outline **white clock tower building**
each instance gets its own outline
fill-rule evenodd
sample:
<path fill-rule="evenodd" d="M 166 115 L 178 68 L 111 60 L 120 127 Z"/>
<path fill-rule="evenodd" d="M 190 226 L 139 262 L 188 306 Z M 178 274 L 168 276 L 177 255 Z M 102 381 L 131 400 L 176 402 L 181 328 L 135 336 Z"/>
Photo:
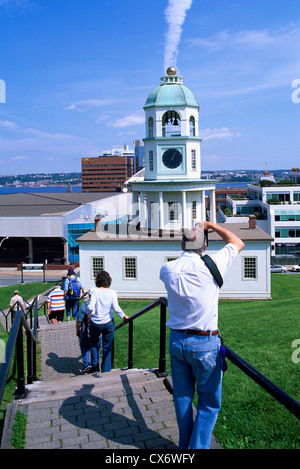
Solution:
<path fill-rule="evenodd" d="M 215 181 L 201 180 L 201 162 L 200 145 L 201 139 L 198 133 L 199 105 L 193 92 L 183 84 L 181 76 L 177 75 L 175 68 L 171 67 L 167 69 L 167 75 L 161 78 L 161 84 L 148 95 L 144 108 L 145 114 L 146 137 L 144 138 L 145 156 L 145 175 L 141 178 L 134 178 L 130 181 L 132 188 L 134 206 L 138 206 L 140 227 L 155 230 L 159 229 L 163 230 L 185 228 L 190 228 L 195 221 L 206 220 L 205 197 L 205 191 L 210 191 L 210 217 L 211 221 L 216 221 L 215 204 Z"/>

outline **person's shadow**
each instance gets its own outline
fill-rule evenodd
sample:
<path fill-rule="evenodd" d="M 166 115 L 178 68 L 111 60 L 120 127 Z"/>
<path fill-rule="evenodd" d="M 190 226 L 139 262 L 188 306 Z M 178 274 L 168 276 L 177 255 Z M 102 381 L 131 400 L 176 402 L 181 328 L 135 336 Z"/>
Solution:
<path fill-rule="evenodd" d="M 121 378 L 126 395 L 128 406 L 131 410 L 134 418 L 127 417 L 121 413 L 113 412 L 114 404 L 91 393 L 94 385 L 84 384 L 80 390 L 76 391 L 76 395 L 81 397 L 80 408 L 80 413 L 74 422 L 74 411 L 70 412 L 70 405 L 74 406 L 74 396 L 68 398 L 64 400 L 59 410 L 60 416 L 74 425 L 82 429 L 95 431 L 102 436 L 104 440 L 109 440 L 125 445 L 139 449 L 147 449 L 147 441 L 151 440 L 150 447 L 162 449 L 176 449 L 177 447 L 172 441 L 163 437 L 148 427 L 142 414 L 136 402 L 126 375 L 122 375 Z M 97 441 L 95 441 L 95 450 L 97 447 Z M 104 449 L 102 444 L 100 448 Z"/>
<path fill-rule="evenodd" d="M 53 368 L 57 373 L 64 374 L 68 374 L 81 375 L 80 366 L 82 356 L 80 355 L 77 357 L 67 357 L 69 356 L 62 357 L 53 352 L 48 353 L 48 358 L 45 362 L 46 366 Z"/>

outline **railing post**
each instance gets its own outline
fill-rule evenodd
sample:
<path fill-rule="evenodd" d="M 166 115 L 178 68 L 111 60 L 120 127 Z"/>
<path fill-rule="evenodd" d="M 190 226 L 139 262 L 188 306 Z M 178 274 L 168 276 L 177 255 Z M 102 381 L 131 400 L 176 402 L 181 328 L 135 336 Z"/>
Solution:
<path fill-rule="evenodd" d="M 33 361 L 32 344 L 32 340 L 29 332 L 27 331 L 26 330 L 27 342 L 27 382 L 28 384 L 32 384 L 33 382 Z"/>
<path fill-rule="evenodd" d="M 24 363 L 24 359 L 23 338 L 22 317 L 20 317 L 23 313 L 19 311 L 18 313 L 19 321 L 19 325 L 17 337 L 17 387 L 15 393 L 15 399 L 25 398 L 26 396 L 25 382 Z"/>
<path fill-rule="evenodd" d="M 159 368 L 155 372 L 158 377 L 162 377 L 167 376 L 166 369 L 166 302 L 164 298 L 161 298 L 160 301 L 160 347 L 159 364 Z"/>
<path fill-rule="evenodd" d="M 133 368 L 133 321 L 129 321 L 129 331 L 128 348 L 128 368 L 131 369 Z"/>

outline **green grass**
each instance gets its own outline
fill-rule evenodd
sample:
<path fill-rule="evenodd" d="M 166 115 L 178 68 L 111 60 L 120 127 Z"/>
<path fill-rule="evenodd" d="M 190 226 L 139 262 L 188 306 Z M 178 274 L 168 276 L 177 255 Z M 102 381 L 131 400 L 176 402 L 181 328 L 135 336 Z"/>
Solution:
<path fill-rule="evenodd" d="M 20 296 L 21 296 L 28 301 L 31 298 L 51 288 L 55 285 L 55 282 L 48 282 L 44 284 L 40 282 L 34 282 L 22 285 L 8 286 L 0 288 L 0 306 L 3 310 L 9 307 L 9 303 L 15 289 L 18 289 Z M 43 310 L 41 310 L 41 311 L 43 315 Z M 26 302 L 25 305 L 26 307 Z"/>
<path fill-rule="evenodd" d="M 219 326 L 226 345 L 267 377 L 296 400 L 300 401 L 299 379 L 300 375 L 300 363 L 294 363 L 292 359 L 292 342 L 296 339 L 300 339 L 299 316 L 300 292 L 300 275 L 272 274 L 272 301 L 220 301 L 219 310 Z M 300 432 L 299 421 L 287 410 L 227 359 L 228 369 L 224 376 L 222 408 L 214 432 L 215 436 L 224 448 L 245 449 L 300 449 Z M 159 355 L 159 306 L 134 322 L 134 339 L 133 366 L 139 368 L 157 368 Z M 115 367 L 127 367 L 128 327 L 126 326 L 117 331 L 115 337 Z M 152 301 L 120 301 L 120 305 L 129 316 Z M 169 361 L 167 352 L 167 372 L 170 373 Z"/>
<path fill-rule="evenodd" d="M 26 438 L 25 435 L 26 429 L 27 417 L 22 411 L 18 410 L 17 410 L 15 418 L 15 422 L 12 429 L 12 436 L 11 443 L 13 448 L 16 449 L 24 449 L 25 445 Z"/>

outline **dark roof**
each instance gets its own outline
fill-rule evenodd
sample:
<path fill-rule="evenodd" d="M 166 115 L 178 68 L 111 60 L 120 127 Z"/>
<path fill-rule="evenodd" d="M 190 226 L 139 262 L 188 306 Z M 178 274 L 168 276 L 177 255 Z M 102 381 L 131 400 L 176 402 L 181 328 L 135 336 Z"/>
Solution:
<path fill-rule="evenodd" d="M 65 214 L 84 204 L 105 198 L 113 194 L 109 192 L 85 193 L 26 193 L 6 194 L 0 194 L 0 217 L 19 216 L 56 216 Z"/>
<path fill-rule="evenodd" d="M 163 242 L 161 241 L 170 242 L 181 242 L 181 232 L 177 230 L 173 232 L 170 237 L 170 230 L 165 230 L 160 237 L 157 232 L 158 231 L 151 232 L 147 230 L 142 230 L 138 232 L 134 232 L 134 236 L 128 235 L 126 238 L 123 234 L 119 236 L 112 233 L 111 235 L 102 231 L 104 237 L 100 236 L 94 229 L 76 239 L 77 242 Z M 249 223 L 223 223 L 222 226 L 234 233 L 245 242 L 250 241 L 267 241 L 271 242 L 273 238 L 259 227 L 249 228 Z M 215 232 L 210 231 L 208 237 L 208 242 L 220 241 L 223 239 Z"/>

